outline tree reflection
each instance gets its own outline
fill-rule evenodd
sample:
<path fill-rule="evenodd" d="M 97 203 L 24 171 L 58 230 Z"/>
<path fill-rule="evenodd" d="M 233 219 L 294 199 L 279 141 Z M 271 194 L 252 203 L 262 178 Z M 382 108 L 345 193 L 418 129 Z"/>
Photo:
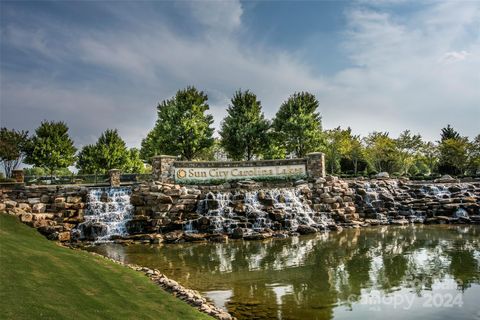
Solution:
<path fill-rule="evenodd" d="M 340 233 L 321 234 L 283 240 L 251 241 L 232 241 L 222 244 L 205 243 L 156 246 L 133 245 L 126 247 L 111 244 L 95 247 L 94 251 L 128 262 L 159 269 L 168 276 L 187 286 L 201 291 L 228 290 L 232 293 L 225 305 L 236 316 L 242 319 L 332 319 L 334 308 L 340 305 L 348 307 L 360 299 L 366 290 L 375 289 L 388 293 L 405 287 L 421 296 L 423 290 L 431 290 L 434 283 L 446 279 L 454 279 L 459 285 L 459 290 L 465 290 L 473 284 L 480 284 L 480 262 L 479 226 L 433 226 L 421 225 L 417 226 L 359 229 L 346 230 Z"/>

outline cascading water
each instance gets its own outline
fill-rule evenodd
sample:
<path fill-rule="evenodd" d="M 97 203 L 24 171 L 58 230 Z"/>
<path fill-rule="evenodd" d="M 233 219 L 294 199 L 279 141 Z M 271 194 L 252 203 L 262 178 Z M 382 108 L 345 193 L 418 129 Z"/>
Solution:
<path fill-rule="evenodd" d="M 114 236 L 122 236 L 127 235 L 126 224 L 132 217 L 133 213 L 133 207 L 130 202 L 131 187 L 108 187 L 106 188 L 91 188 L 87 197 L 86 212 L 84 217 L 85 221 L 77 226 L 77 236 L 81 239 L 93 240 L 99 242 L 108 241 Z"/>
<path fill-rule="evenodd" d="M 211 193 L 207 195 L 206 199 L 201 201 L 198 206 L 197 213 L 202 216 L 196 221 L 190 221 L 185 225 L 184 230 L 191 232 L 196 232 L 198 227 L 201 223 L 203 218 L 207 218 L 209 231 L 231 233 L 235 228 L 239 227 L 246 228 L 252 231 L 260 231 L 267 228 L 272 229 L 296 230 L 299 225 L 304 225 L 313 226 L 319 228 L 324 228 L 334 222 L 325 214 L 314 212 L 304 198 L 299 189 L 288 189 L 274 189 L 254 191 L 233 194 L 231 193 Z"/>

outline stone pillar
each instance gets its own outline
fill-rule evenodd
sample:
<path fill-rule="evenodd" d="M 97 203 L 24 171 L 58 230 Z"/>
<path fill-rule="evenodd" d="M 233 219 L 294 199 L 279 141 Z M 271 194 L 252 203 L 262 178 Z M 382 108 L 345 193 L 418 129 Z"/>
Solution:
<path fill-rule="evenodd" d="M 321 178 L 325 177 L 325 158 L 323 153 L 319 152 L 313 152 L 315 153 L 310 153 L 306 155 L 306 159 L 307 163 L 306 166 L 307 170 L 307 174 L 310 179 L 314 179 Z"/>
<path fill-rule="evenodd" d="M 120 185 L 120 181 L 121 171 L 118 169 L 112 169 L 109 172 L 110 187 L 119 187 Z"/>
<path fill-rule="evenodd" d="M 12 178 L 14 178 L 17 184 L 18 183 L 24 183 L 24 170 L 22 169 L 17 169 L 12 171 Z"/>
<path fill-rule="evenodd" d="M 174 182 L 173 169 L 174 171 L 173 165 L 174 161 L 176 161 L 178 157 L 166 155 L 161 155 L 153 157 L 152 164 L 152 172 L 155 180 L 167 182 Z"/>

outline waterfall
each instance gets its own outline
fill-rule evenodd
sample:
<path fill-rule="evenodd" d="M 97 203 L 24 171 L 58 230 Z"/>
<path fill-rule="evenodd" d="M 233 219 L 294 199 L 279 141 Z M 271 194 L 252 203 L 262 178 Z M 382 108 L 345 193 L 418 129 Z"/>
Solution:
<path fill-rule="evenodd" d="M 122 236 L 127 235 L 126 224 L 132 217 L 133 213 L 133 207 L 130 202 L 131 187 L 107 187 L 105 188 L 94 188 L 90 189 L 87 198 L 85 217 L 85 222 L 78 225 L 77 230 L 77 236 L 81 239 L 91 240 L 99 242 L 111 240 L 112 236 Z"/>
<path fill-rule="evenodd" d="M 282 229 L 295 231 L 299 225 L 304 225 L 313 226 L 319 228 L 324 228 L 333 221 L 324 214 L 314 212 L 302 194 L 300 190 L 296 189 L 279 188 L 273 189 L 232 193 L 228 192 L 210 193 L 199 203 L 197 213 L 202 217 L 185 227 L 185 230 L 193 231 L 192 226 L 200 227 L 201 221 L 207 222 L 209 231 L 230 233 L 236 228 L 246 228 L 252 231 L 260 231 L 267 228 L 272 229 Z"/>

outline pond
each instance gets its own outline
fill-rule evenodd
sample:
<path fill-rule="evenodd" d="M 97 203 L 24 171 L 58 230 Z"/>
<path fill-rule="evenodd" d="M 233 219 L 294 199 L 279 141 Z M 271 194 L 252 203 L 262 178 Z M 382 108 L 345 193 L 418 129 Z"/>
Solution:
<path fill-rule="evenodd" d="M 104 244 L 88 249 L 128 263 L 133 263 L 157 269 L 186 287 L 198 290 L 239 319 L 413 319 L 480 319 L 480 225 L 412 225 L 401 227 L 388 226 L 345 230 L 340 233 L 329 233 L 283 239 L 271 239 L 267 241 L 230 241 L 226 243 L 209 243 L 161 245 L 130 245 Z"/>

